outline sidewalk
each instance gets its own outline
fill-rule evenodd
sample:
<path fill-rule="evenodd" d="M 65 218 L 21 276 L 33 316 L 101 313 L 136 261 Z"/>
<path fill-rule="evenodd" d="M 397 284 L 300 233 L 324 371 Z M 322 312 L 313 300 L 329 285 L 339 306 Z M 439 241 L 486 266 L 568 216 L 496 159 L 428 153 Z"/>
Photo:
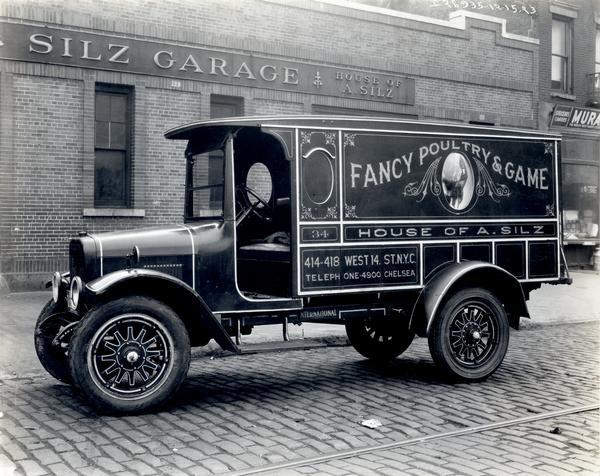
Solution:
<path fill-rule="evenodd" d="M 45 373 L 38 361 L 33 345 L 33 335 L 36 318 L 44 303 L 51 298 L 50 292 L 30 292 L 26 293 L 14 293 L 0 298 L 0 318 L 2 334 L 0 336 L 0 378 L 26 377 Z M 600 273 L 577 272 L 572 274 L 574 282 L 571 286 L 560 286 L 542 285 L 541 289 L 532 292 L 529 304 L 531 319 L 522 319 L 521 324 L 523 328 L 546 324 L 591 321 L 600 321 Z M 288 326 L 291 343 L 283 343 L 282 325 L 257 326 L 249 336 L 242 336 L 242 348 L 249 352 L 256 346 L 268 343 L 270 347 L 287 347 L 296 345 L 302 348 L 324 344 L 345 345 L 347 340 L 343 325 L 305 323 L 301 326 L 293 325 Z M 194 350 L 194 357 L 205 356 L 220 352 L 218 345 L 212 342 L 208 346 Z"/>
<path fill-rule="evenodd" d="M 600 273 L 592 272 L 574 272 L 570 274 L 573 279 L 573 284 L 569 286 L 565 285 L 551 285 L 545 284 L 539 289 L 532 292 L 528 303 L 531 319 L 521 319 L 522 327 L 541 324 L 577 322 L 595 320 L 600 320 Z"/>

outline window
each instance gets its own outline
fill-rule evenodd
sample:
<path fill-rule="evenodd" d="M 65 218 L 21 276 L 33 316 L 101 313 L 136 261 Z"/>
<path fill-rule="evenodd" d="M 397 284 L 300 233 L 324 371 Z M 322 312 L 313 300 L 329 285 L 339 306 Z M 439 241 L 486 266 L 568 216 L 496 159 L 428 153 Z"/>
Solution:
<path fill-rule="evenodd" d="M 598 214 L 599 192 L 599 174 L 598 167 L 594 165 L 563 163 L 563 231 L 565 240 L 579 240 L 599 237 L 599 218 Z"/>
<path fill-rule="evenodd" d="M 210 114 L 210 118 L 218 118 L 242 116 L 243 114 L 243 98 L 239 97 L 218 95 L 211 95 Z"/>
<path fill-rule="evenodd" d="M 263 201 L 268 203 L 271 200 L 272 196 L 273 187 L 271 174 L 267 166 L 261 162 L 255 162 L 249 169 L 246 176 L 245 185 L 253 192 L 246 195 L 249 201 L 253 205 L 259 202 L 258 197 L 251 195 L 254 193 L 258 195 Z"/>
<path fill-rule="evenodd" d="M 223 217 L 224 185 L 224 149 L 218 149 L 205 153 L 196 154 L 188 161 L 187 184 L 186 213 L 186 219 L 195 219 L 209 217 Z"/>
<path fill-rule="evenodd" d="M 131 206 L 130 193 L 130 152 L 131 140 L 130 136 L 131 104 L 132 91 L 128 88 L 105 86 L 97 86 L 95 98 L 95 166 L 94 203 L 96 207 L 127 207 Z"/>
<path fill-rule="evenodd" d="M 551 79 L 551 88 L 566 93 L 572 92 L 572 26 L 571 22 L 560 19 L 554 18 L 552 22 L 552 56 Z"/>

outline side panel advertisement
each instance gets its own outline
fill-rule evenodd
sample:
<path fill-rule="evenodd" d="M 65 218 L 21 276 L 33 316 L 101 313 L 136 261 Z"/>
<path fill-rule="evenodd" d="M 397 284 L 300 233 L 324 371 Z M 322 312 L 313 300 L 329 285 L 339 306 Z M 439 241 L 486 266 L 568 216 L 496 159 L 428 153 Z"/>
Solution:
<path fill-rule="evenodd" d="M 555 190 L 555 172 L 553 163 L 554 143 L 541 141 L 465 138 L 403 136 L 380 133 L 345 133 L 343 137 L 343 168 L 344 178 L 343 197 L 344 219 L 348 221 L 420 218 L 434 219 L 451 218 L 552 218 L 556 216 Z"/>

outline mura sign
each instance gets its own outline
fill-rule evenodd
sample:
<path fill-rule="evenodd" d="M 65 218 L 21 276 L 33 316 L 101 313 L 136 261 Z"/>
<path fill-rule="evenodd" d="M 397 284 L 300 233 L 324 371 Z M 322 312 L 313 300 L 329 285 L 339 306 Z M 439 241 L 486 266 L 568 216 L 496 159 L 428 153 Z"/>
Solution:
<path fill-rule="evenodd" d="M 551 126 L 567 127 L 574 128 L 600 130 L 600 110 L 578 107 L 560 105 L 556 105 L 551 122 Z"/>

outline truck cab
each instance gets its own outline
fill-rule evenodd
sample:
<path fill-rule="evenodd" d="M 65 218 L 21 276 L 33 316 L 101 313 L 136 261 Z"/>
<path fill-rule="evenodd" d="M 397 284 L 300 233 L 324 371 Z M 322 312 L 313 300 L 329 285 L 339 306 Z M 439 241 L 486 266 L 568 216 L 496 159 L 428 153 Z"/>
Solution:
<path fill-rule="evenodd" d="M 508 347 L 509 327 L 518 328 L 521 317 L 529 317 L 526 302 L 530 291 L 544 283 L 570 283 L 562 252 L 559 183 L 560 137 L 529 131 L 372 118 L 279 116 L 221 119 L 188 124 L 166 132 L 166 139 L 187 141 L 183 223 L 163 227 L 101 234 L 82 233 L 70 242 L 70 271 L 53 275 L 53 299 L 40 314 L 36 328 L 36 348 L 43 366 L 58 379 L 76 384 L 96 407 L 112 412 L 133 413 L 159 406 L 174 393 L 188 371 L 191 347 L 206 345 L 212 338 L 224 349 L 238 353 L 240 336 L 259 325 L 277 323 L 325 322 L 345 325 L 350 343 L 365 357 L 379 362 L 395 358 L 407 349 L 415 336 L 428 338 L 433 360 L 452 378 L 473 382 L 489 377 L 500 365 Z"/>

